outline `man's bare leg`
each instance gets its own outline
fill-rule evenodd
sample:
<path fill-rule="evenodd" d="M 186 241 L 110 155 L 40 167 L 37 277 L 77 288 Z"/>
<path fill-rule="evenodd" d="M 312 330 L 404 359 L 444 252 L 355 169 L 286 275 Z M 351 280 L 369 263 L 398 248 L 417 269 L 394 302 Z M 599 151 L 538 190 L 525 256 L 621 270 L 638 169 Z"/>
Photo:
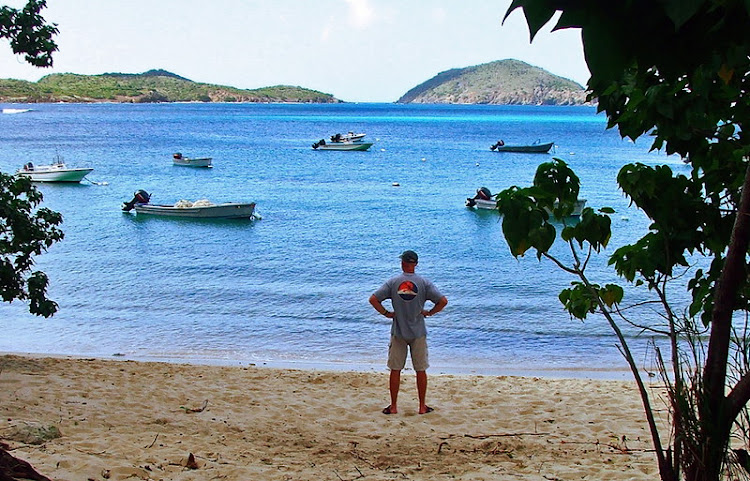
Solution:
<path fill-rule="evenodd" d="M 418 395 L 419 403 L 419 414 L 424 414 L 432 411 L 433 409 L 426 405 L 427 378 L 426 371 L 416 371 L 416 379 Z"/>
<path fill-rule="evenodd" d="M 391 370 L 390 372 L 389 387 L 391 402 L 390 406 L 385 409 L 388 409 L 390 414 L 395 414 L 398 412 L 397 407 L 397 402 L 400 386 L 400 378 L 401 370 Z"/>

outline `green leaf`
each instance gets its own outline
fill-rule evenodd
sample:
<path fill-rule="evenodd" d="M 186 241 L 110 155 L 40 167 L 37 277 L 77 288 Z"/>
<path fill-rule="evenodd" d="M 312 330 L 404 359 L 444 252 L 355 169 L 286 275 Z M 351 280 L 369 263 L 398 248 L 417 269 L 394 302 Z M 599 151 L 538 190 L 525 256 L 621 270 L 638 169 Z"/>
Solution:
<path fill-rule="evenodd" d="M 622 77 L 623 73 L 632 63 L 631 57 L 625 52 L 621 40 L 625 35 L 620 36 L 616 33 L 621 31 L 620 25 L 614 24 L 609 19 L 603 20 L 601 24 L 591 24 L 582 30 L 582 39 L 586 61 L 592 76 L 589 82 L 589 87 L 596 91 L 605 88 Z"/>
<path fill-rule="evenodd" d="M 660 0 L 662 5 L 669 18 L 673 21 L 677 30 L 681 27 L 696 14 L 699 10 L 706 2 L 705 0 Z"/>
<path fill-rule="evenodd" d="M 605 305 L 610 307 L 621 302 L 624 296 L 624 290 L 620 286 L 612 284 L 607 284 L 600 292 L 600 296 Z"/>
<path fill-rule="evenodd" d="M 608 215 L 596 213 L 592 208 L 588 207 L 582 211 L 579 222 L 564 231 L 565 241 L 576 240 L 581 247 L 587 243 L 597 252 L 604 248 L 606 248 L 611 237 L 611 220 Z"/>
<path fill-rule="evenodd" d="M 586 318 L 588 314 L 596 312 L 598 307 L 595 296 L 592 293 L 585 285 L 579 282 L 571 282 L 572 288 L 565 289 L 559 294 L 558 298 L 563 305 L 566 311 L 573 317 L 582 320 Z M 598 285 L 593 287 L 597 289 Z"/>
<path fill-rule="evenodd" d="M 554 243 L 556 236 L 556 230 L 552 225 L 546 222 L 542 222 L 540 226 L 529 232 L 529 240 L 531 244 L 537 251 L 537 258 L 541 258 L 542 254 L 548 252 Z"/>
<path fill-rule="evenodd" d="M 720 127 L 719 126 L 718 134 L 720 137 L 729 138 L 733 136 L 735 132 L 735 126 L 731 124 L 725 124 Z"/>
<path fill-rule="evenodd" d="M 503 22 L 507 19 L 510 14 L 516 9 L 520 7 L 523 11 L 526 18 L 530 33 L 530 41 L 532 41 L 540 29 L 551 20 L 557 9 L 551 5 L 552 2 L 537 0 L 514 0 L 506 12 Z"/>

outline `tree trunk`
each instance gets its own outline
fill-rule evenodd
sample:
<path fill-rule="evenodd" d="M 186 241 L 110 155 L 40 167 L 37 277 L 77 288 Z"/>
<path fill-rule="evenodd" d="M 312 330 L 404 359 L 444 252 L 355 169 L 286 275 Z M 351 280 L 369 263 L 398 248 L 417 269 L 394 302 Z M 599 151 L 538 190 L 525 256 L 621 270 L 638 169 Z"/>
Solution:
<path fill-rule="evenodd" d="M 26 461 L 16 458 L 10 454 L 4 449 L 0 448 L 0 481 L 25 481 L 29 480 L 36 481 L 51 481 L 50 479 L 40 474 Z"/>
<path fill-rule="evenodd" d="M 726 376 L 732 321 L 736 297 L 739 287 L 745 284 L 746 274 L 746 255 L 750 241 L 750 166 L 745 174 L 741 200 L 735 221 L 723 269 L 716 286 L 708 352 L 704 369 L 703 399 L 699 400 L 701 451 L 698 458 L 689 461 L 689 468 L 686 473 L 687 481 L 713 481 L 719 479 L 731 428 L 734 419 L 729 416 L 730 410 L 725 398 Z"/>

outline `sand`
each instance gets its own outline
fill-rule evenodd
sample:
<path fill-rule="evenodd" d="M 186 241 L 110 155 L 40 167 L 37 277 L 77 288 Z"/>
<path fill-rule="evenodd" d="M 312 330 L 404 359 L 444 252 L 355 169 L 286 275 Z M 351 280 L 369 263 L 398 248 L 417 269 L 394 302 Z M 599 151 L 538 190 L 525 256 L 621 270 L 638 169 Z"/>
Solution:
<path fill-rule="evenodd" d="M 650 439 L 634 383 L 627 381 L 480 376 L 433 375 L 429 379 L 428 402 L 436 411 L 418 416 L 413 371 L 403 371 L 398 415 L 386 416 L 380 412 L 388 403 L 388 372 L 334 372 L 310 370 L 284 370 L 253 366 L 230 367 L 89 359 L 0 356 L 0 437 L 15 456 L 31 463 L 39 472 L 55 480 L 366 480 L 655 480 L 657 472 Z"/>

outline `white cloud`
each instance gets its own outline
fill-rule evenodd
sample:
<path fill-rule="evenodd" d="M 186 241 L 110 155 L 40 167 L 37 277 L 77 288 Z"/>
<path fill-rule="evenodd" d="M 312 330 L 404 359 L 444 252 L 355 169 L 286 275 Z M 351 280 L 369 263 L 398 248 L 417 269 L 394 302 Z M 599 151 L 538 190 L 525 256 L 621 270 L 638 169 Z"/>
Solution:
<path fill-rule="evenodd" d="M 433 8 L 431 14 L 433 19 L 436 23 L 440 24 L 444 23 L 447 17 L 447 14 L 444 8 L 440 7 L 438 8 Z"/>
<path fill-rule="evenodd" d="M 346 2 L 349 6 L 349 17 L 353 25 L 358 28 L 366 28 L 375 20 L 375 12 L 369 3 L 369 0 L 346 0 Z"/>
<path fill-rule="evenodd" d="M 325 43 L 329 40 L 331 33 L 331 27 L 330 25 L 326 25 L 322 30 L 320 36 L 320 40 Z"/>

